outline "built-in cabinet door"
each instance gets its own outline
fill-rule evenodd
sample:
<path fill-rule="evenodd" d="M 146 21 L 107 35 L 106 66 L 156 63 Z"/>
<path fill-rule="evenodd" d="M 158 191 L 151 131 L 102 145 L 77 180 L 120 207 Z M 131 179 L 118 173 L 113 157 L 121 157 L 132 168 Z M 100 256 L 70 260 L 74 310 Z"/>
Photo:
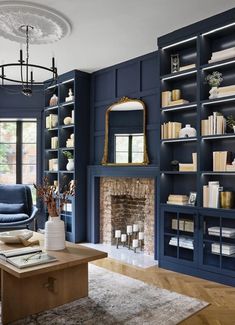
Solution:
<path fill-rule="evenodd" d="M 197 215 L 193 209 L 181 209 L 177 211 L 170 208 L 168 209 L 162 209 L 161 220 L 162 221 L 161 234 L 163 237 L 163 244 L 161 250 L 161 256 L 165 259 L 173 262 L 177 262 L 187 264 L 197 264 L 197 234 L 196 230 L 198 222 L 197 221 Z"/>
<path fill-rule="evenodd" d="M 235 276 L 235 217 L 230 214 L 223 213 L 223 217 L 219 211 L 205 213 L 200 216 L 200 225 L 202 230 L 200 233 L 200 237 L 199 241 L 200 245 L 200 258 L 199 262 L 201 268 L 224 274 L 229 275 Z"/>

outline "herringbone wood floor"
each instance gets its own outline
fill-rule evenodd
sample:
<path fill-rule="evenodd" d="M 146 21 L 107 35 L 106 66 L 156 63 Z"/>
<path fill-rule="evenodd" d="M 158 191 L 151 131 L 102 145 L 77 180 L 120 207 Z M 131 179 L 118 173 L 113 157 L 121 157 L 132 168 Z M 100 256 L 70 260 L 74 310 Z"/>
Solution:
<path fill-rule="evenodd" d="M 181 323 L 181 325 L 235 325 L 235 288 L 223 285 L 197 278 L 166 270 L 156 267 L 152 267 L 145 269 L 135 267 L 123 264 L 115 260 L 107 258 L 93 263 L 99 266 L 103 267 L 115 272 L 120 273 L 156 286 L 170 290 L 193 297 L 198 298 L 210 303 L 211 305 Z"/>

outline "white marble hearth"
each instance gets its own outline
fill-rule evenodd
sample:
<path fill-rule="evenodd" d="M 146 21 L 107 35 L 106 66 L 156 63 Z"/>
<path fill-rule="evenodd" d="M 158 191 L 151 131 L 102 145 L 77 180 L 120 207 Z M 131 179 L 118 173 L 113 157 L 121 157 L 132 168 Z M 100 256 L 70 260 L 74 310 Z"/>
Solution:
<path fill-rule="evenodd" d="M 146 255 L 142 252 L 138 251 L 135 254 L 133 251 L 121 246 L 117 249 L 116 250 L 116 246 L 108 244 L 101 244 L 83 243 L 82 245 L 95 249 L 108 253 L 108 257 L 115 259 L 124 263 L 143 268 L 146 268 L 158 265 L 158 261 L 154 260 L 153 256 Z"/>

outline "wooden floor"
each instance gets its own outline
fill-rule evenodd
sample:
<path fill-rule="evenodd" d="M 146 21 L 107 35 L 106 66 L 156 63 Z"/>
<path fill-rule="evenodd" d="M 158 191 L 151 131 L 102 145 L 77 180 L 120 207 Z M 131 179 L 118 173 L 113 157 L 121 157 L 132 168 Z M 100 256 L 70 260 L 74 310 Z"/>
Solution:
<path fill-rule="evenodd" d="M 203 325 L 207 324 L 212 325 L 235 325 L 235 288 L 223 285 L 197 278 L 169 271 L 156 267 L 151 267 L 146 269 L 134 267 L 129 265 L 123 264 L 115 260 L 107 258 L 107 259 L 100 260 L 92 263 L 115 272 L 120 273 L 156 286 L 174 291 L 189 296 L 201 299 L 211 304 L 211 305 L 181 323 L 181 325 Z"/>

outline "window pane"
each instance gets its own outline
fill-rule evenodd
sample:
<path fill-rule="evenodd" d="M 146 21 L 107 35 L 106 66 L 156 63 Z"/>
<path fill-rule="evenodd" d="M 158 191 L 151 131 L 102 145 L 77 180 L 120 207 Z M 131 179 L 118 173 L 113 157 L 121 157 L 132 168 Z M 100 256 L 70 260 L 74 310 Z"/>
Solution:
<path fill-rule="evenodd" d="M 128 163 L 128 152 L 116 152 L 116 163 Z"/>
<path fill-rule="evenodd" d="M 36 164 L 36 144 L 23 144 L 22 149 L 22 156 L 23 164 Z"/>
<path fill-rule="evenodd" d="M 16 162 L 16 145 L 14 144 L 1 144 L 0 142 L 0 164 L 15 164 Z"/>
<path fill-rule="evenodd" d="M 22 183 L 25 184 L 32 184 L 36 182 L 36 165 L 23 165 L 22 172 Z"/>
<path fill-rule="evenodd" d="M 132 141 L 132 151 L 135 152 L 143 152 L 144 144 L 144 138 L 141 134 L 141 136 L 133 136 Z"/>
<path fill-rule="evenodd" d="M 23 143 L 36 143 L 36 123 L 34 122 L 23 122 L 22 125 L 23 133 L 23 135 L 22 139 Z"/>
<path fill-rule="evenodd" d="M 116 136 L 116 151 L 128 151 L 128 143 L 129 137 L 127 136 Z"/>
<path fill-rule="evenodd" d="M 0 122 L 0 143 L 16 143 L 16 122 Z"/>
<path fill-rule="evenodd" d="M 8 165 L 0 165 L 0 183 L 7 184 L 15 184 L 16 182 L 16 165 L 10 165 L 6 164 Z"/>
<path fill-rule="evenodd" d="M 135 163 L 142 163 L 143 161 L 143 153 L 133 153 L 132 156 L 132 162 Z"/>

